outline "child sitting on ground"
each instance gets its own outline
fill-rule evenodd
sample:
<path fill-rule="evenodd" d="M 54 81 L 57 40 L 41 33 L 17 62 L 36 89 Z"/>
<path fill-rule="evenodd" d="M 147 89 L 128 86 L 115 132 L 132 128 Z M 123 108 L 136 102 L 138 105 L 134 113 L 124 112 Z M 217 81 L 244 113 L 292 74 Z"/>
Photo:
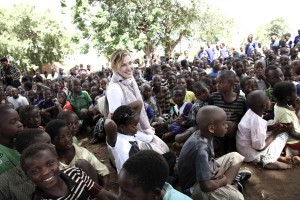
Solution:
<path fill-rule="evenodd" d="M 30 146 L 23 151 L 20 161 L 21 166 L 23 170 L 28 177 L 36 186 L 36 188 L 33 199 L 35 200 L 40 199 L 55 199 L 64 198 L 72 200 L 79 199 L 89 199 L 92 195 L 98 199 L 113 200 L 117 200 L 117 197 L 100 186 L 90 179 L 91 178 L 80 169 L 76 168 L 70 168 L 60 171 L 59 168 L 59 162 L 57 158 L 58 157 L 54 148 L 52 145 L 42 143 L 38 143 Z"/>
<path fill-rule="evenodd" d="M 251 77 L 246 77 L 242 79 L 240 85 L 242 91 L 245 95 L 245 97 L 253 91 L 257 90 L 258 88 L 257 82 L 256 82 L 255 78 Z"/>
<path fill-rule="evenodd" d="M 198 128 L 196 121 L 196 116 L 199 109 L 207 105 L 208 105 L 208 101 L 210 93 L 208 84 L 207 86 L 203 81 L 197 81 L 193 86 L 193 90 L 196 96 L 197 100 L 193 105 L 188 115 L 187 124 L 190 124 L 188 125 L 192 126 L 182 133 L 175 136 L 175 142 L 173 146 L 177 150 L 181 149 L 181 148 L 183 144 Z"/>
<path fill-rule="evenodd" d="M 24 128 L 43 128 L 41 125 L 41 117 L 39 108 L 37 106 L 29 105 L 25 105 L 27 106 L 22 106 L 19 111 L 20 120 L 23 125 Z"/>
<path fill-rule="evenodd" d="M 220 76 L 217 79 L 217 86 L 218 92 L 212 93 L 209 99 L 209 104 L 217 106 L 221 108 L 226 112 L 227 116 L 228 132 L 224 138 L 218 138 L 220 145 L 216 147 L 216 154 L 223 155 L 230 152 L 234 151 L 236 146 L 235 137 L 237 129 L 237 126 L 246 111 L 246 103 L 245 98 L 233 91 L 234 89 L 234 85 L 236 81 L 236 75 L 231 71 L 227 70 L 222 72 Z"/>
<path fill-rule="evenodd" d="M 109 176 L 109 172 L 108 168 L 97 159 L 91 152 L 84 148 L 72 143 L 72 135 L 69 128 L 67 123 L 64 121 L 59 119 L 55 119 L 48 123 L 44 130 L 49 133 L 52 142 L 55 146 L 56 151 L 58 155 L 58 160 L 60 161 L 60 165 L 61 169 L 64 169 L 75 166 L 76 162 L 80 159 L 86 160 L 94 167 L 97 172 L 99 181 L 104 188 L 108 188 Z"/>
<path fill-rule="evenodd" d="M 33 193 L 35 188 L 34 184 L 30 181 L 22 170 L 19 162 L 18 165 L 0 175 L 0 199 L 8 199 L 23 200 L 32 199 Z M 25 130 L 20 134 L 16 137 L 15 144 L 17 151 L 21 154 L 23 150 L 32 144 L 37 143 L 46 143 L 51 144 L 51 138 L 47 133 L 40 129 L 33 128 Z"/>
<path fill-rule="evenodd" d="M 224 137 L 227 131 L 228 126 L 226 122 L 227 118 L 226 114 L 223 109 L 215 106 L 205 106 L 200 109 L 197 114 L 197 124 L 200 130 L 196 132 L 187 140 L 182 149 L 179 158 L 178 167 L 179 181 L 184 193 L 189 195 L 195 200 L 202 199 L 200 200 L 213 199 L 228 199 L 232 200 L 239 199 L 244 199 L 242 194 L 244 185 L 251 175 L 251 172 L 247 171 L 239 171 L 243 161 L 244 157 L 235 152 L 230 153 L 216 159 L 215 158 L 213 143 L 213 137 Z"/>
<path fill-rule="evenodd" d="M 171 112 L 172 114 L 171 119 L 174 120 L 168 127 L 168 133 L 163 134 L 162 139 L 165 141 L 174 140 L 175 136 L 185 131 L 189 126 L 190 125 L 186 124 L 188 115 L 193 105 L 192 103 L 184 102 L 184 98 L 186 94 L 186 90 L 185 88 L 180 86 L 175 86 L 177 87 L 173 88 L 172 95 L 172 99 L 174 100 L 175 104 Z"/>
<path fill-rule="evenodd" d="M 0 161 L 0 174 L 16 166 L 19 162 L 20 155 L 14 148 L 14 140 L 18 134 L 22 132 L 23 128 L 23 127 L 20 121 L 19 116 L 16 110 L 15 110 L 10 106 L 5 104 L 1 104 L 0 107 L 0 156 L 1 154 Z"/>
<path fill-rule="evenodd" d="M 118 177 L 118 183 L 120 188 L 119 193 L 119 199 L 127 199 L 131 197 L 130 199 L 144 200 L 148 199 L 165 200 L 190 200 L 190 198 L 174 189 L 171 185 L 166 182 L 169 172 L 168 164 L 162 155 L 150 150 L 144 150 L 146 151 L 141 151 L 130 157 L 123 165 Z"/>
<path fill-rule="evenodd" d="M 67 99 L 67 96 L 65 92 L 63 91 L 59 91 L 57 94 L 57 102 L 56 100 L 55 104 L 57 107 L 59 111 L 60 112 L 68 110 L 71 110 L 72 112 L 73 109 L 70 103 Z"/>
<path fill-rule="evenodd" d="M 184 98 L 184 102 L 194 102 L 196 99 L 195 94 L 191 91 L 186 91 L 185 97 Z M 177 76 L 177 86 L 180 86 L 185 88 L 186 89 L 187 89 L 187 85 L 186 80 L 183 76 Z M 171 104 L 175 104 L 175 101 L 174 103 L 173 99 L 170 100 Z"/>
<path fill-rule="evenodd" d="M 78 145 L 78 140 L 76 136 L 78 134 L 79 130 L 79 119 L 75 112 L 69 110 L 67 111 L 62 111 L 62 112 L 58 114 L 57 119 L 60 119 L 66 121 L 73 137 L 72 138 L 72 142 Z"/>
<path fill-rule="evenodd" d="M 139 117 L 142 107 L 142 101 L 135 101 L 129 104 L 121 106 L 116 109 L 112 116 L 112 120 L 108 119 L 106 120 L 104 125 L 105 131 L 107 135 L 107 140 L 108 148 L 112 153 L 113 158 L 111 158 L 116 165 L 117 171 L 119 173 L 123 164 L 129 157 L 135 153 L 140 150 L 151 149 L 161 154 L 167 153 L 169 150 L 168 146 L 159 138 L 155 135 L 147 135 L 137 130 L 137 125 L 139 121 Z"/>
<path fill-rule="evenodd" d="M 270 105 L 270 101 L 264 92 L 260 90 L 257 90 L 250 93 L 247 97 L 247 104 L 249 109 L 243 117 L 238 126 L 238 129 L 236 137 L 236 146 L 238 151 L 241 155 L 245 156 L 245 162 L 260 162 L 265 169 L 286 169 L 291 168 L 291 165 L 283 162 L 279 159 L 282 151 L 288 138 L 283 127 L 278 124 L 267 126 L 267 122 L 262 118 L 264 111 L 266 111 Z M 268 129 L 273 130 L 271 134 L 267 134 Z"/>
<path fill-rule="evenodd" d="M 287 159 L 291 159 L 295 163 L 300 163 L 300 128 L 299 121 L 297 115 L 299 111 L 300 107 L 300 102 L 297 96 L 297 91 L 296 87 L 293 83 L 286 81 L 275 84 L 273 92 L 274 97 L 278 100 L 274 107 L 274 112 L 275 118 L 275 122 L 284 124 L 290 128 L 289 132 L 288 130 L 289 136 L 286 146 L 286 155 L 285 155 Z"/>
<path fill-rule="evenodd" d="M 50 89 L 47 89 L 43 91 L 43 100 L 41 100 L 38 104 L 39 109 L 41 110 L 40 114 L 42 118 L 42 124 L 45 125 L 50 121 L 53 119 L 55 119 L 58 113 L 58 109 L 54 102 L 53 101 L 51 91 Z"/>

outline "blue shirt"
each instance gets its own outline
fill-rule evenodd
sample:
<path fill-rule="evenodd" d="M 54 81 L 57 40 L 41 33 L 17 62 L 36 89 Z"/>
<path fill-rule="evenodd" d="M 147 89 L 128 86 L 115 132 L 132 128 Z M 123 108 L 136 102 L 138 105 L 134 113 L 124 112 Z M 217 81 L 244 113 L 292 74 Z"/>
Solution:
<path fill-rule="evenodd" d="M 208 56 L 208 63 L 210 64 L 214 59 L 214 48 L 209 48 L 205 50 Z"/>
<path fill-rule="evenodd" d="M 163 200 L 191 200 L 191 198 L 181 193 L 173 188 L 170 184 L 166 183 L 165 183 L 164 187 L 162 188 L 164 188 L 166 192 L 163 198 Z"/>
<path fill-rule="evenodd" d="M 299 43 L 300 41 L 300 36 L 299 35 L 295 37 L 294 42 L 295 45 Z"/>
<path fill-rule="evenodd" d="M 257 47 L 257 43 L 256 42 L 252 42 L 252 43 L 246 45 L 246 50 L 245 48 L 247 56 L 248 57 L 250 57 L 251 52 Z"/>

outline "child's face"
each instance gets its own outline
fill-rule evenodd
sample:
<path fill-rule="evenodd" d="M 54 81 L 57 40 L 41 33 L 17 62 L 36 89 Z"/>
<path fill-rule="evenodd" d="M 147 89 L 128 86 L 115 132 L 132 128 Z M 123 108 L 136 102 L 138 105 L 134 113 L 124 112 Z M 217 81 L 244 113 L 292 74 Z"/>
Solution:
<path fill-rule="evenodd" d="M 185 97 L 185 92 L 184 92 L 181 90 L 175 90 L 174 92 L 173 90 L 173 94 L 172 97 L 175 103 L 175 104 L 180 105 L 182 105 Z"/>
<path fill-rule="evenodd" d="M 81 85 L 79 80 L 74 80 L 73 83 L 72 87 L 72 91 L 75 93 L 79 93 L 81 90 Z"/>
<path fill-rule="evenodd" d="M 186 78 L 190 77 L 190 74 L 188 70 L 183 70 L 183 76 Z"/>
<path fill-rule="evenodd" d="M 25 161 L 25 172 L 26 174 L 32 182 L 42 190 L 47 191 L 57 185 L 59 180 L 60 180 L 60 176 L 59 163 L 57 159 L 50 150 L 46 149 L 48 150 L 42 150 L 36 153 L 32 156 L 27 158 Z"/>
<path fill-rule="evenodd" d="M 35 94 L 33 92 L 29 92 L 28 94 L 28 98 L 31 102 L 32 101 L 35 99 Z"/>
<path fill-rule="evenodd" d="M 192 77 L 195 81 L 199 81 L 199 73 L 197 71 L 193 71 L 192 73 Z"/>
<path fill-rule="evenodd" d="M 125 133 L 131 135 L 133 135 L 137 133 L 137 126 L 139 122 L 139 118 L 138 115 L 135 115 L 134 119 L 131 121 L 126 125 L 121 125 L 121 127 L 124 132 Z"/>
<path fill-rule="evenodd" d="M 4 113 L 0 114 L 2 115 L 0 118 L 1 123 L 0 124 L 0 135 L 2 135 L 2 138 L 12 139 L 16 137 L 17 135 L 18 134 L 22 132 L 23 128 L 22 124 L 20 121 L 19 115 L 18 115 L 17 111 L 13 109 L 8 109 L 4 115 Z"/>
<path fill-rule="evenodd" d="M 220 112 L 218 115 L 220 116 L 220 120 L 219 120 L 213 124 L 214 130 L 213 136 L 222 137 L 224 137 L 227 132 L 228 126 L 227 121 L 226 123 L 227 117 L 225 112 Z"/>
<path fill-rule="evenodd" d="M 233 87 L 233 83 L 225 78 L 221 76 L 217 78 L 217 91 L 221 93 L 224 93 L 229 91 L 232 90 Z"/>
<path fill-rule="evenodd" d="M 43 94 L 43 99 L 44 97 L 45 101 L 52 101 L 51 92 L 49 91 L 45 91 Z"/>
<path fill-rule="evenodd" d="M 270 70 L 267 75 L 268 75 L 267 78 L 267 80 L 272 87 L 276 84 L 276 83 L 281 82 L 284 80 L 284 76 L 281 69 L 279 68 L 278 68 L 274 70 Z"/>
<path fill-rule="evenodd" d="M 245 88 L 242 89 L 246 96 L 253 91 L 258 89 L 258 87 L 256 81 L 253 79 L 251 79 L 247 81 L 245 85 Z"/>
<path fill-rule="evenodd" d="M 152 91 L 151 87 L 147 85 L 148 86 L 144 86 L 144 91 L 143 89 L 142 95 L 144 99 L 144 100 L 148 100 L 152 95 Z"/>
<path fill-rule="evenodd" d="M 161 87 L 161 78 L 159 77 L 154 77 L 152 81 L 152 82 L 153 87 L 157 87 L 155 88 Z"/>
<path fill-rule="evenodd" d="M 170 88 L 174 88 L 176 84 L 176 77 L 174 76 L 170 76 L 169 75 L 168 82 Z"/>
<path fill-rule="evenodd" d="M 262 76 L 264 72 L 264 67 L 263 63 L 260 62 L 256 64 L 254 69 L 254 73 L 258 76 Z"/>
<path fill-rule="evenodd" d="M 38 108 L 33 109 L 30 113 L 29 111 L 28 116 L 27 124 L 24 124 L 28 127 L 26 128 L 37 128 L 41 125 L 41 121 L 40 110 L 39 112 Z"/>
<path fill-rule="evenodd" d="M 91 97 L 94 98 L 99 95 L 99 91 L 97 87 L 93 86 L 91 89 Z"/>
<path fill-rule="evenodd" d="M 293 69 L 289 69 L 291 70 L 284 70 L 284 80 L 287 81 L 294 81 L 295 77 L 295 74 Z"/>
<path fill-rule="evenodd" d="M 72 135 L 76 135 L 78 133 L 79 129 L 79 121 L 78 117 L 75 113 L 66 118 L 66 120 L 67 122 Z"/>
<path fill-rule="evenodd" d="M 282 67 L 283 66 L 290 64 L 289 63 L 289 57 L 287 56 L 281 56 L 280 59 L 280 61 L 279 61 Z"/>
<path fill-rule="evenodd" d="M 184 78 L 180 78 L 178 79 L 177 80 L 177 85 L 182 87 L 186 88 L 186 80 Z"/>
<path fill-rule="evenodd" d="M 89 92 L 90 90 L 88 84 L 84 83 L 82 85 L 82 90 Z"/>
<path fill-rule="evenodd" d="M 197 99 L 201 101 L 205 101 L 209 99 L 208 98 L 210 94 L 209 89 L 205 87 L 201 87 L 199 88 L 194 88 L 194 93 Z"/>
<path fill-rule="evenodd" d="M 100 87 L 104 90 L 106 90 L 107 82 L 105 81 L 100 81 Z"/>
<path fill-rule="evenodd" d="M 71 131 L 70 131 L 68 126 L 67 126 L 59 129 L 57 134 L 53 141 L 53 145 L 54 144 L 56 149 L 60 150 L 64 150 L 68 149 L 73 148 L 72 143 L 72 136 Z"/>
<path fill-rule="evenodd" d="M 148 200 L 159 199 L 161 194 L 159 191 L 159 196 L 155 193 L 151 191 L 147 193 L 144 190 L 141 186 L 137 186 L 136 181 L 136 177 L 126 172 L 126 170 L 122 169 L 119 174 L 118 176 L 119 192 L 118 199 L 127 200 Z"/>
<path fill-rule="evenodd" d="M 58 94 L 57 98 L 59 103 L 63 105 L 65 105 L 67 98 L 68 97 L 64 94 Z"/>
<path fill-rule="evenodd" d="M 241 62 L 237 62 L 234 66 L 234 71 L 235 71 L 237 76 L 241 76 L 243 73 L 243 64 Z"/>

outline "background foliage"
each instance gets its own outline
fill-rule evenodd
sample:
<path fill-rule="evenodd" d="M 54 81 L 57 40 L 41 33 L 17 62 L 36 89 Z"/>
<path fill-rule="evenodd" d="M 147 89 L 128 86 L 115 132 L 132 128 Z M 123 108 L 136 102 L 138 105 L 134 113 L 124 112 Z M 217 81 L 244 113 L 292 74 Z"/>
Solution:
<path fill-rule="evenodd" d="M 152 53 L 156 47 L 160 45 L 164 48 L 165 52 L 172 52 L 177 44 L 184 38 L 216 42 L 221 39 L 229 36 L 229 31 L 233 24 L 233 20 L 223 15 L 217 10 L 213 9 L 205 0 L 191 0 L 187 1 L 173 0 L 105 0 L 101 1 L 95 0 L 76 0 L 76 4 L 73 8 L 74 16 L 74 21 L 82 32 L 83 37 L 93 45 L 99 52 L 103 52 L 107 56 L 111 54 L 115 49 L 120 48 L 143 50 L 148 56 Z M 61 6 L 65 6 L 64 0 Z"/>
<path fill-rule="evenodd" d="M 48 11 L 40 12 L 33 6 L 21 4 L 19 4 L 12 7 L 13 8 L 0 9 L 0 52 L 0 56 L 6 55 L 11 57 L 12 61 L 18 64 L 24 71 L 32 65 L 42 66 L 42 64 L 51 63 L 54 61 L 59 61 L 66 55 L 72 53 L 72 38 L 70 33 L 66 30 L 61 22 L 53 17 Z"/>

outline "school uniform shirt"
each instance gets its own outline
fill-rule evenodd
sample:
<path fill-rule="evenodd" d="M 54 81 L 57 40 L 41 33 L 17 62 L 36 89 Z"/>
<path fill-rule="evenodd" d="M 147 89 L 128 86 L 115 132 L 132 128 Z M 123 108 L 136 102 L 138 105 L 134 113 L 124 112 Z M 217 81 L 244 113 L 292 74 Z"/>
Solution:
<path fill-rule="evenodd" d="M 59 197 L 49 194 L 45 191 L 40 190 L 37 186 L 35 192 L 35 196 L 39 196 L 44 200 L 48 199 L 67 200 L 89 200 L 91 199 L 91 195 L 96 195 L 101 191 L 102 187 L 94 183 L 90 177 L 84 172 L 81 169 L 77 168 L 69 168 L 61 171 L 60 176 L 67 185 L 69 192 L 66 196 Z"/>
<path fill-rule="evenodd" d="M 81 159 L 83 159 L 90 163 L 96 170 L 99 175 L 104 176 L 109 174 L 109 172 L 108 168 L 95 157 L 94 154 L 85 148 L 79 146 L 73 143 L 73 146 L 75 150 L 75 155 L 71 162 L 68 165 L 61 162 L 60 163 L 60 169 L 66 169 L 71 167 L 75 167 L 76 162 Z"/>
<path fill-rule="evenodd" d="M 18 165 L 20 159 L 20 155 L 16 150 L 12 149 L 0 144 L 0 174 L 1 174 L 9 169 L 10 169 Z"/>
<path fill-rule="evenodd" d="M 25 105 L 29 105 L 29 103 L 26 97 L 24 97 L 19 94 L 18 98 L 16 99 L 12 98 L 14 97 L 9 97 L 8 100 L 9 103 L 13 104 L 14 108 L 14 109 L 18 109 L 17 108 Z"/>

